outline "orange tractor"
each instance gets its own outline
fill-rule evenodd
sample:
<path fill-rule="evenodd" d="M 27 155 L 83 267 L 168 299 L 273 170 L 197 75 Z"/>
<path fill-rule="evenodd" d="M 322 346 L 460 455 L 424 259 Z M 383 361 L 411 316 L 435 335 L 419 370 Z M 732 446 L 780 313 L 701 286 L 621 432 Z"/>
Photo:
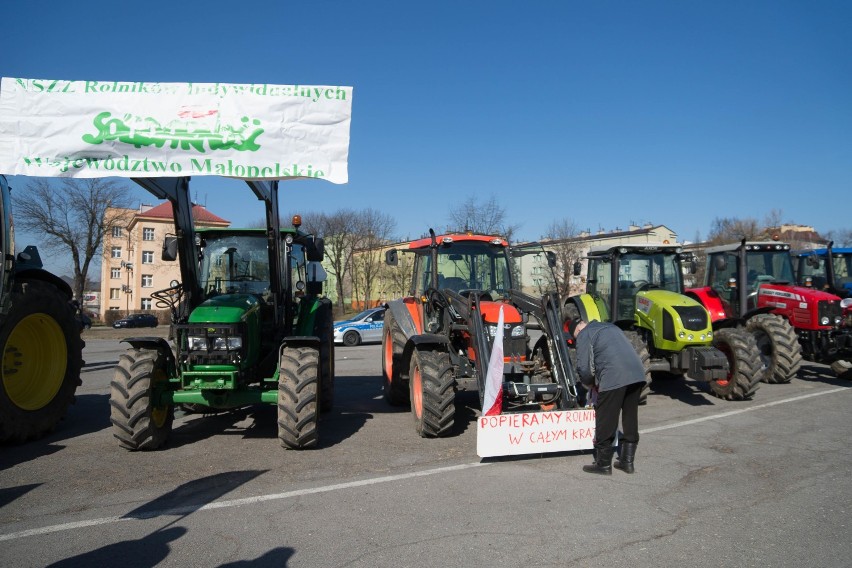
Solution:
<path fill-rule="evenodd" d="M 559 300 L 552 282 L 553 253 L 546 253 L 538 244 L 512 249 L 504 238 L 468 233 L 437 236 L 430 229 L 430 237 L 412 242 L 405 251 L 391 250 L 386 252 L 386 264 L 397 265 L 399 252 L 415 254 L 413 276 L 408 296 L 387 303 L 383 335 L 383 355 L 384 395 L 389 404 L 401 406 L 410 404 L 417 433 L 424 437 L 441 437 L 451 433 L 455 418 L 455 395 L 457 390 L 478 390 L 480 407 L 485 399 L 485 381 L 501 311 L 503 315 L 503 340 L 502 413 L 513 413 L 574 409 L 582 404 L 577 388 L 577 376 L 570 361 Z M 522 275 L 532 275 L 531 281 L 521 283 Z"/>

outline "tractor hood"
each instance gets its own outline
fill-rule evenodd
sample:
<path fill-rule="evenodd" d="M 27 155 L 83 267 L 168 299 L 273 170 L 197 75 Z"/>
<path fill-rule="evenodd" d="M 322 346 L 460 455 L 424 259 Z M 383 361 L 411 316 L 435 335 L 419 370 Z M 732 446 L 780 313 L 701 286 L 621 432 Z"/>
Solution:
<path fill-rule="evenodd" d="M 709 344 L 712 340 L 712 325 L 708 311 L 700 303 L 685 295 L 665 290 L 650 290 L 636 293 L 636 320 L 638 325 L 653 332 L 655 344 L 659 348 L 671 350 L 680 350 L 685 344 L 694 345 Z"/>
<path fill-rule="evenodd" d="M 191 314 L 189 318 L 189 323 L 238 323 L 244 321 L 249 313 L 259 310 L 259 301 L 255 296 L 247 294 L 225 294 L 210 298 L 198 306 Z"/>
<path fill-rule="evenodd" d="M 777 284 L 765 283 L 760 285 L 759 296 L 759 300 L 762 306 L 764 301 L 770 302 L 779 301 L 816 302 L 823 301 L 840 301 L 839 297 L 831 293 L 804 286 L 794 286 L 783 284 Z"/>

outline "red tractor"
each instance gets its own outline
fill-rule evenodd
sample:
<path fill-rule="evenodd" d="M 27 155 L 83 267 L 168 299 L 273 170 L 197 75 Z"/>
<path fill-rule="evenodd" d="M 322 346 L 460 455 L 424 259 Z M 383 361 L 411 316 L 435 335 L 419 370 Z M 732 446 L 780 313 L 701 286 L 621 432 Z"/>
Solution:
<path fill-rule="evenodd" d="M 787 383 L 796 375 L 801 365 L 803 356 L 810 360 L 829 363 L 841 357 L 843 352 L 850 350 L 850 329 L 842 328 L 841 300 L 838 296 L 808 287 L 796 286 L 789 245 L 781 242 L 748 242 L 744 238 L 742 242 L 709 248 L 704 288 L 690 290 L 690 294 L 707 307 L 713 319 L 737 318 L 755 336 L 766 368 L 763 380 L 770 383 Z"/>
<path fill-rule="evenodd" d="M 386 251 L 386 264 L 397 265 L 399 252 L 414 253 L 413 281 L 408 296 L 388 302 L 384 323 L 382 363 L 385 399 L 392 405 L 410 405 L 417 433 L 424 437 L 442 437 L 451 433 L 455 417 L 455 393 L 461 389 L 478 390 L 480 407 L 484 399 L 486 377 L 501 310 L 503 314 L 503 340 L 502 413 L 567 410 L 579 407 L 576 374 L 570 360 L 558 295 L 550 284 L 555 257 L 537 245 L 512 249 L 504 238 L 468 233 L 437 236 L 430 230 L 430 237 L 414 241 L 406 249 Z M 534 279 L 527 285 L 517 282 L 521 274 L 532 274 Z M 515 262 L 521 257 L 531 266 L 521 268 Z"/>

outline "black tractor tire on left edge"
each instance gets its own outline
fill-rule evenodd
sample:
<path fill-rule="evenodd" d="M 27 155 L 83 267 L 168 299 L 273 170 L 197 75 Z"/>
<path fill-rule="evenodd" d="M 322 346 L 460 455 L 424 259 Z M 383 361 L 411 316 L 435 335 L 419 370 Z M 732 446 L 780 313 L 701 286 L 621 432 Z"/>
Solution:
<path fill-rule="evenodd" d="M 446 437 L 451 431 L 454 423 L 455 407 L 455 381 L 449 356 L 446 352 L 415 349 L 411 357 L 410 372 L 411 411 L 414 418 L 416 432 L 422 437 Z"/>
<path fill-rule="evenodd" d="M 763 365 L 760 359 L 760 353 L 754 338 L 748 331 L 736 328 L 725 328 L 714 331 L 713 346 L 725 354 L 729 364 L 729 373 L 725 379 L 710 381 L 709 386 L 711 394 L 722 399 L 732 401 L 751 399 L 759 387 L 763 373 Z"/>
<path fill-rule="evenodd" d="M 171 432 L 174 418 L 174 407 L 170 405 L 154 406 L 154 391 L 157 384 L 169 382 L 165 357 L 157 350 L 132 348 L 121 354 L 110 384 L 110 417 L 114 435 L 118 440 L 121 447 L 132 451 L 157 449 L 165 444 Z"/>
<path fill-rule="evenodd" d="M 383 395 L 386 401 L 392 406 L 405 406 L 409 404 L 409 381 L 404 379 L 402 369 L 403 364 L 402 359 L 406 339 L 401 327 L 395 320 L 391 311 L 387 309 L 383 329 L 382 352 Z"/>
<path fill-rule="evenodd" d="M 55 428 L 73 402 L 76 389 L 81 383 L 82 351 L 85 344 L 80 335 L 80 327 L 68 297 L 60 289 L 46 282 L 24 279 L 16 283 L 11 295 L 11 307 L 0 331 L 0 347 L 2 355 L 2 364 L 0 380 L 0 443 L 19 443 L 42 436 Z"/>
<path fill-rule="evenodd" d="M 776 384 L 789 383 L 797 374 L 802 364 L 802 351 L 795 330 L 787 320 L 777 314 L 759 314 L 749 319 L 746 324 L 746 328 L 754 337 L 761 354 L 761 360 L 766 368 L 762 378 L 763 382 Z"/>
<path fill-rule="evenodd" d="M 637 331 L 624 331 L 624 332 L 638 356 L 643 366 L 645 382 L 640 393 L 639 404 L 646 404 L 650 388 L 652 377 L 650 367 L 650 355 L 646 345 Z"/>
<path fill-rule="evenodd" d="M 281 353 L 279 367 L 279 377 L 277 410 L 278 436 L 282 446 L 287 449 L 306 449 L 315 447 L 318 442 L 318 385 L 320 369 L 320 353 L 318 348 L 310 347 L 285 347 Z"/>

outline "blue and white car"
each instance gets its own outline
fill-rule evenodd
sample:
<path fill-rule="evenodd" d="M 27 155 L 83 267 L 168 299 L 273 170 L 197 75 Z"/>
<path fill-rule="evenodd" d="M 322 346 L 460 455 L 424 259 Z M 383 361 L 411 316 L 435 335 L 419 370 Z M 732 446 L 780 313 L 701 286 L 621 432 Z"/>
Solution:
<path fill-rule="evenodd" d="M 385 312 L 385 308 L 374 308 L 363 311 L 350 319 L 344 321 L 334 322 L 334 342 L 337 344 L 342 344 L 346 346 L 354 346 L 368 342 L 381 342 L 383 330 Z"/>

